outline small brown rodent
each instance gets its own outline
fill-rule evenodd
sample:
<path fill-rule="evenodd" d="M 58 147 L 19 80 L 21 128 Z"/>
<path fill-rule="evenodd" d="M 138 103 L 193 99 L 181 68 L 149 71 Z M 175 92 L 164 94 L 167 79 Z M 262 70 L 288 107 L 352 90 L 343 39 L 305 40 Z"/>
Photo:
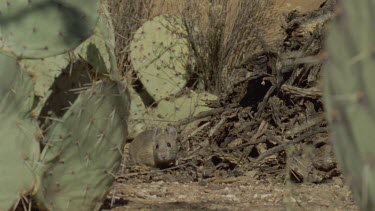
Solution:
<path fill-rule="evenodd" d="M 173 127 L 169 127 L 166 131 L 159 128 L 144 131 L 137 135 L 134 139 L 129 146 L 130 161 L 134 164 L 144 166 L 161 168 L 169 166 L 176 161 L 177 153 L 177 130 Z"/>

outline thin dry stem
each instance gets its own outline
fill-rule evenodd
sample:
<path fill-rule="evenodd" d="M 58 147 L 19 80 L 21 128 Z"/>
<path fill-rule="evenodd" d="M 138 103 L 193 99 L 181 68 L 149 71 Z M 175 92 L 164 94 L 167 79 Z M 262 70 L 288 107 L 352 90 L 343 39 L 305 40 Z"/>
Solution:
<path fill-rule="evenodd" d="M 202 1 L 207 3 L 203 5 L 201 0 L 192 0 L 187 2 L 183 14 L 183 20 L 188 32 L 187 36 L 191 51 L 196 62 L 195 74 L 199 76 L 205 85 L 205 89 L 217 94 L 221 92 L 233 67 L 240 64 L 250 55 L 260 49 L 260 43 L 256 38 L 257 35 L 265 36 L 271 21 L 271 16 L 273 13 L 273 1 L 265 1 L 255 0 L 251 1 L 245 0 L 236 0 L 228 1 L 224 0 L 208 1 Z"/>

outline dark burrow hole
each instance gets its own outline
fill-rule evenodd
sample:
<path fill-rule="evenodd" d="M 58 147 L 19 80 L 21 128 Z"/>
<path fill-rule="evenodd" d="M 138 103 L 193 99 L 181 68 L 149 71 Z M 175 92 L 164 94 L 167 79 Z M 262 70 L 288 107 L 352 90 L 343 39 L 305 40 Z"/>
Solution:
<path fill-rule="evenodd" d="M 243 107 L 254 107 L 256 108 L 259 103 L 263 100 L 265 95 L 271 86 L 272 84 L 268 81 L 263 81 L 263 77 L 249 81 L 248 83 L 245 96 L 241 99 L 240 104 Z"/>
<path fill-rule="evenodd" d="M 229 170 L 234 170 L 236 166 L 237 165 L 231 164 L 233 163 L 228 162 L 217 156 L 212 156 L 211 160 L 214 165 L 216 166 L 220 165 L 221 170 L 222 169 Z"/>
<path fill-rule="evenodd" d="M 115 199 L 112 205 L 112 200 L 108 198 L 104 201 L 104 202 L 101 208 L 99 209 L 102 210 L 109 210 L 117 207 L 121 207 L 129 204 L 129 201 L 121 198 L 119 199 Z"/>

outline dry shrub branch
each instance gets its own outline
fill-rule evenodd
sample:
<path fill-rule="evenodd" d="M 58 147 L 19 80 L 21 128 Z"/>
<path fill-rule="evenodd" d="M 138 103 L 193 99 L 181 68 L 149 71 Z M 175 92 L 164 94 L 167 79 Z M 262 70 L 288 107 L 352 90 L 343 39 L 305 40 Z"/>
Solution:
<path fill-rule="evenodd" d="M 232 69 L 242 63 L 248 57 L 260 49 L 260 42 L 256 39 L 257 35 L 265 36 L 272 19 L 271 19 L 274 1 L 267 1 L 255 0 L 251 1 L 245 0 L 238 0 L 228 1 L 224 0 L 210 1 L 191 0 L 186 3 L 183 13 L 183 21 L 188 33 L 188 42 L 192 53 L 196 63 L 195 74 L 205 83 L 205 89 L 217 94 L 222 92 L 227 80 L 228 75 Z"/>
<path fill-rule="evenodd" d="M 142 23 L 148 20 L 151 14 L 154 0 L 112 0 L 108 1 L 110 10 L 112 17 L 116 35 L 116 55 L 119 68 L 123 73 L 130 73 L 126 76 L 130 77 L 132 72 L 129 54 L 129 50 L 130 42 L 132 38 L 134 32 L 140 27 Z"/>

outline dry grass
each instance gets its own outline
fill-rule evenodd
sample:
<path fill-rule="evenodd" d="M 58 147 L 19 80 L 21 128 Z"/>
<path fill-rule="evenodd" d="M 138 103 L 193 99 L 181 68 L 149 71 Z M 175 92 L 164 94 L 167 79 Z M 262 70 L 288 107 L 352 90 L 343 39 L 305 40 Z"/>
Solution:
<path fill-rule="evenodd" d="M 129 54 L 129 45 L 132 38 L 133 34 L 140 26 L 143 22 L 147 21 L 151 14 L 152 0 L 108 0 L 110 11 L 112 17 L 115 30 L 116 40 L 116 53 L 118 65 L 120 70 L 124 73 L 130 73 L 126 76 L 131 77 L 131 66 Z M 128 78 L 129 80 L 132 78 Z"/>
<path fill-rule="evenodd" d="M 237 0 L 225 1 L 227 0 L 206 1 L 204 5 L 201 0 L 190 0 L 186 5 L 183 15 L 183 19 L 188 30 L 188 41 L 190 45 L 192 54 L 196 61 L 196 74 L 204 81 L 205 89 L 217 94 L 222 93 L 222 89 L 226 83 L 228 75 L 234 67 L 240 64 L 247 58 L 259 49 L 261 43 L 256 39 L 257 35 L 263 36 L 266 35 L 267 27 L 271 21 L 273 1 L 255 0 Z M 193 30 L 196 26 L 200 30 Z"/>
<path fill-rule="evenodd" d="M 184 25 L 188 31 L 187 35 L 188 41 L 192 55 L 195 61 L 194 75 L 196 79 L 204 82 L 204 89 L 216 94 L 221 93 L 224 86 L 231 71 L 235 66 L 240 64 L 250 55 L 259 50 L 260 42 L 256 39 L 256 35 L 265 36 L 272 19 L 270 17 L 274 14 L 273 9 L 273 0 L 214 0 L 185 0 L 181 1 L 169 0 L 113 0 L 109 2 L 116 32 L 116 52 L 120 69 L 129 77 L 132 75 L 132 69 L 130 63 L 128 47 L 133 34 L 142 23 L 158 15 L 163 14 L 182 15 Z"/>

